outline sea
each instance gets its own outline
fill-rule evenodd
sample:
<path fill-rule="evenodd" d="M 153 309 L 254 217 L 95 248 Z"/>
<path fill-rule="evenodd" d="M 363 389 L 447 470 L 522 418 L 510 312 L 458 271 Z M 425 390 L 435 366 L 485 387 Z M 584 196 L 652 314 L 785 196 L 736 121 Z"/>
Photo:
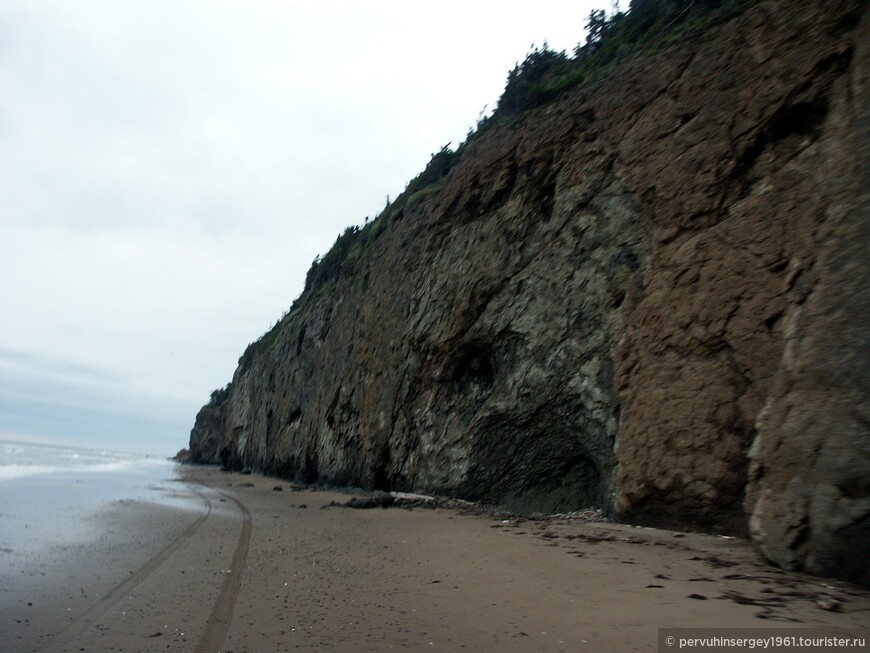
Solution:
<path fill-rule="evenodd" d="M 172 503 L 173 486 L 177 484 L 178 464 L 165 458 L 97 449 L 91 449 L 68 446 L 53 446 L 11 441 L 0 441 L 0 566 L 6 567 L 3 571 L 20 570 L 46 550 L 86 541 L 99 535 L 94 530 L 97 521 L 89 518 L 109 505 L 120 501 L 131 500 L 160 503 Z"/>

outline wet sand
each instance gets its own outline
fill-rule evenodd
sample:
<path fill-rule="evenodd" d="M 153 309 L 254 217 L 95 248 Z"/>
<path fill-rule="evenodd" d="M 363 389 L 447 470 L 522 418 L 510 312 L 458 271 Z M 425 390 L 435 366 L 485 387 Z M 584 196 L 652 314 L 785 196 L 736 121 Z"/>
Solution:
<path fill-rule="evenodd" d="M 655 651 L 658 627 L 812 627 L 865 628 L 870 621 L 870 593 L 846 584 L 778 570 L 761 563 L 745 541 L 567 519 L 509 520 L 464 509 L 352 509 L 329 505 L 348 501 L 348 494 L 294 490 L 288 483 L 251 475 L 225 474 L 211 468 L 187 468 L 174 493 L 190 499 L 188 507 L 127 501 L 99 514 L 100 538 L 55 550 L 28 573 L 8 580 L 0 607 L 0 651 L 221 651 L 225 652 L 442 650 L 449 651 Z"/>

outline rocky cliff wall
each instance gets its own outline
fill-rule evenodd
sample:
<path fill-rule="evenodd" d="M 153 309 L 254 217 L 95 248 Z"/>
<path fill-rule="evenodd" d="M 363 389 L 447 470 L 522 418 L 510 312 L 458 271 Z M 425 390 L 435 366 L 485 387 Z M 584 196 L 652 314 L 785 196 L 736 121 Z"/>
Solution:
<path fill-rule="evenodd" d="M 471 143 L 443 181 L 413 196 L 353 265 L 335 280 L 306 290 L 291 312 L 242 359 L 224 403 L 204 407 L 190 436 L 193 460 L 253 468 L 298 480 L 444 493 L 531 510 L 560 511 L 595 505 L 627 520 L 750 533 L 762 552 L 780 565 L 867 581 L 870 539 L 870 454 L 868 244 L 868 45 L 866 5 L 856 0 L 825 2 L 759 2 L 739 17 L 657 55 L 637 57 L 601 81 L 510 123 L 502 122 Z"/>

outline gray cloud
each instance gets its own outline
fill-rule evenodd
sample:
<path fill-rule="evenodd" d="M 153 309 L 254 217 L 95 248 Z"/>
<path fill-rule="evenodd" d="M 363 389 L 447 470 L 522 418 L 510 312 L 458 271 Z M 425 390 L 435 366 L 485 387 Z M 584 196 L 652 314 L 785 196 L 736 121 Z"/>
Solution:
<path fill-rule="evenodd" d="M 117 376 L 106 371 L 83 363 L 48 357 L 40 353 L 31 352 L 0 347 L 0 374 L 14 376 L 42 376 L 50 378 L 69 378 L 76 382 L 88 382 L 92 381 L 111 382 L 116 380 Z"/>

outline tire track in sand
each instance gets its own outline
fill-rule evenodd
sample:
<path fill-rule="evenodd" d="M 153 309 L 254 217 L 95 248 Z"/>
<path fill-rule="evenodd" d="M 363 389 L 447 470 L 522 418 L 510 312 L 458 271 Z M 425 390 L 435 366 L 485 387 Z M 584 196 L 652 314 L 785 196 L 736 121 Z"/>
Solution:
<path fill-rule="evenodd" d="M 199 528 L 211 514 L 213 507 L 211 500 L 200 492 L 189 486 L 188 487 L 204 501 L 206 510 L 180 534 L 166 545 L 137 570 L 111 589 L 74 619 L 74 620 L 55 635 L 51 642 L 44 650 L 48 651 L 57 649 L 79 631 L 93 624 L 95 617 L 103 614 L 144 581 L 155 571 L 178 549 L 192 537 Z"/>
<path fill-rule="evenodd" d="M 249 548 L 252 529 L 251 517 L 248 509 L 241 501 L 227 493 L 219 492 L 222 496 L 231 501 L 240 509 L 243 519 L 242 527 L 229 571 L 225 577 L 204 629 L 194 653 L 216 653 L 221 650 L 231 623 L 236 599 L 240 589 Z"/>

